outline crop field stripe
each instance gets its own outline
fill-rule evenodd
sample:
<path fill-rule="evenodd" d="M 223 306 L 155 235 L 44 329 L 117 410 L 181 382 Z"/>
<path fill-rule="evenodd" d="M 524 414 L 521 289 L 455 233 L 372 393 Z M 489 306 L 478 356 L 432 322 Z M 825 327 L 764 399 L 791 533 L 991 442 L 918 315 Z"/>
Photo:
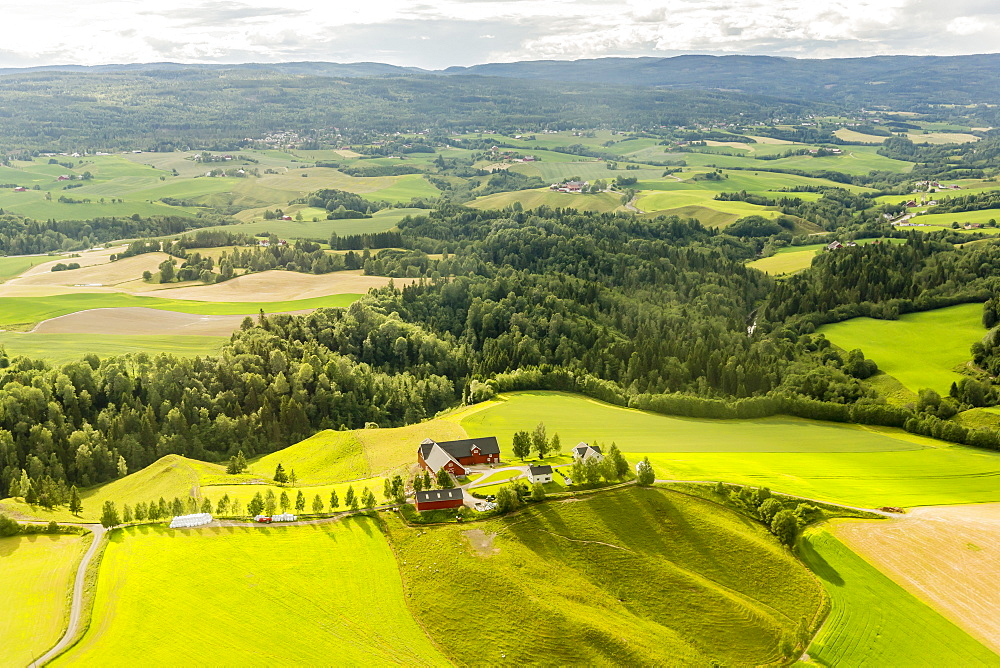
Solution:
<path fill-rule="evenodd" d="M 810 529 L 800 542 L 800 552 L 804 560 L 822 581 L 831 597 L 832 612 L 808 649 L 809 656 L 824 665 L 901 667 L 924 666 L 1000 666 L 1000 657 L 895 583 L 849 549 L 825 529 Z"/>
<path fill-rule="evenodd" d="M 202 336 L 138 335 L 134 336 L 118 335 L 0 332 L 0 344 L 10 356 L 26 356 L 32 359 L 42 359 L 55 364 L 61 364 L 79 360 L 90 352 L 101 358 L 132 353 L 145 353 L 151 355 L 166 353 L 181 356 L 213 356 L 219 353 L 223 345 L 229 341 L 229 337 Z"/>
<path fill-rule="evenodd" d="M 395 558 L 376 521 L 363 517 L 322 525 L 287 527 L 219 528 L 180 530 L 147 527 L 118 530 L 113 534 L 101 565 L 92 625 L 78 645 L 55 661 L 53 665 L 133 665 L 137 656 L 154 665 L 212 663 L 216 665 L 387 665 L 443 665 L 447 663 L 408 613 Z"/>

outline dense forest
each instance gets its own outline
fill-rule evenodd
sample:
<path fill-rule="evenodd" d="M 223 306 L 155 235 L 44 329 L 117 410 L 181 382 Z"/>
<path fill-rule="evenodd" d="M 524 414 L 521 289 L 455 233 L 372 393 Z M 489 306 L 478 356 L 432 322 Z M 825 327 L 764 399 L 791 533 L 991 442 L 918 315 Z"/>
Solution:
<path fill-rule="evenodd" d="M 325 309 L 306 316 L 263 316 L 256 322 L 248 318 L 218 358 L 129 355 L 104 359 L 92 357 L 56 368 L 24 358 L 0 358 L 0 495 L 24 472 L 55 500 L 71 485 L 90 485 L 110 479 L 172 453 L 221 462 L 242 449 L 247 456 L 279 449 L 322 428 L 356 428 L 371 422 L 388 427 L 418 421 L 461 402 L 483 400 L 503 390 L 536 388 L 574 390 L 615 403 L 682 415 L 747 418 L 781 412 L 810 417 L 891 425 L 985 447 L 999 446 L 995 432 L 964 428 L 943 418 L 961 406 L 995 403 L 997 391 L 986 379 L 969 378 L 948 397 L 923 397 L 913 409 L 890 406 L 862 381 L 878 369 L 857 350 L 842 355 L 814 331 L 816 324 L 859 314 L 895 317 L 898 313 L 962 301 L 984 301 L 997 293 L 1000 244 L 988 241 L 965 249 L 914 235 L 905 245 L 872 244 L 821 255 L 810 270 L 779 283 L 743 263 L 755 253 L 755 243 L 673 217 L 648 220 L 617 214 L 590 214 L 542 208 L 533 212 L 483 211 L 447 206 L 400 222 L 397 248 L 366 253 L 367 272 L 420 278 L 412 287 L 379 289 L 347 309 Z M 995 364 L 996 346 L 975 351 L 985 365 Z"/>

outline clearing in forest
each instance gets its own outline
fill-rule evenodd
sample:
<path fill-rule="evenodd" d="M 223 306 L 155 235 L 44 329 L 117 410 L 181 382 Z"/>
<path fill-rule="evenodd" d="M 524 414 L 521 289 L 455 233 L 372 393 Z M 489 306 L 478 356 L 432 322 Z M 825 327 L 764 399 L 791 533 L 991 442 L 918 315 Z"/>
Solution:
<path fill-rule="evenodd" d="M 813 528 L 800 540 L 800 552 L 805 562 L 821 580 L 831 598 L 831 613 L 808 649 L 809 656 L 823 666 L 877 666 L 907 668 L 914 666 L 975 666 L 1000 665 L 1000 657 L 888 578 L 842 543 L 824 528 Z"/>
<path fill-rule="evenodd" d="M 952 383 L 961 380 L 964 376 L 954 370 L 971 361 L 971 345 L 987 333 L 981 322 L 983 308 L 981 304 L 964 304 L 900 316 L 898 320 L 879 320 L 863 317 L 823 326 L 817 330 L 839 347 L 847 351 L 858 348 L 877 363 L 880 369 L 896 378 L 913 392 L 929 387 L 946 397 Z"/>
<path fill-rule="evenodd" d="M 411 528 L 394 516 L 386 516 L 392 542 L 399 557 L 411 612 L 441 649 L 457 664 L 651 665 L 765 665 L 788 660 L 781 650 L 783 638 L 793 637 L 801 619 L 814 626 L 823 607 L 823 591 L 810 573 L 759 525 L 714 504 L 668 490 L 629 488 L 587 497 L 574 503 L 548 503 L 531 507 L 517 514 L 476 524 L 474 536 L 462 524 Z"/>
<path fill-rule="evenodd" d="M 319 665 L 333 663 L 344 665 L 443 665 L 447 663 L 412 618 L 405 603 L 396 560 L 377 522 L 365 516 L 319 525 L 284 527 L 220 528 L 173 530 L 156 527 L 135 527 L 113 531 L 101 565 L 91 625 L 79 644 L 55 661 L 53 665 L 134 665 L 136 655 L 150 665 L 188 665 L 204 663 L 207 656 L 217 665 Z"/>
<path fill-rule="evenodd" d="M 995 576 L 1000 570 L 1000 504 L 978 504 L 974 505 L 917 508 L 900 517 L 878 522 L 838 521 L 829 530 L 846 545 L 906 589 L 935 608 L 995 651 L 1000 652 L 1000 622 L 995 613 L 1000 607 L 1000 587 Z"/>
<path fill-rule="evenodd" d="M 0 562 L 5 583 L 0 589 L 0 668 L 19 668 L 28 665 L 54 645 L 59 639 L 67 624 L 69 592 L 77 566 L 92 536 L 39 534 L 35 535 L 0 538 Z"/>

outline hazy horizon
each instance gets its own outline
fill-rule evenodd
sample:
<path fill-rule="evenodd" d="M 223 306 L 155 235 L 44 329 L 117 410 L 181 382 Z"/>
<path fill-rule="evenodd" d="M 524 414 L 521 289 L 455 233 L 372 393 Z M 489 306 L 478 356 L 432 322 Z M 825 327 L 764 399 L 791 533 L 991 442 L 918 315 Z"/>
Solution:
<path fill-rule="evenodd" d="M 43 0 L 6 15 L 6 42 L 0 50 L 0 67 L 21 67 L 175 62 L 185 64 L 230 64 L 311 61 L 345 63 L 372 62 L 427 69 L 530 60 L 572 60 L 606 57 L 668 57 L 680 55 L 760 55 L 820 59 L 885 55 L 969 55 L 993 52 L 1000 22 L 1000 7 L 983 0 L 957 0 L 944 6 L 925 0 L 864 0 L 806 7 L 790 0 L 748 0 L 738 6 L 682 0 L 670 3 L 628 0 L 610 5 L 591 0 L 536 2 L 521 0 L 445 1 L 412 5 L 399 0 L 387 0 L 344 8 L 310 0 L 286 8 L 265 0 L 208 2 L 201 0 L 174 1 L 154 9 L 140 3 L 100 0 L 86 4 L 59 0 Z"/>

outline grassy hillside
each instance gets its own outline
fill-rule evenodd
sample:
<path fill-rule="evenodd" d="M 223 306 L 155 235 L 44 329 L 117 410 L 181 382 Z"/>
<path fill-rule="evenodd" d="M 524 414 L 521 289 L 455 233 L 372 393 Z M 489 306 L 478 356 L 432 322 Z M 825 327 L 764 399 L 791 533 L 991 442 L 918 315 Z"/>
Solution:
<path fill-rule="evenodd" d="M 390 534 L 401 563 L 410 607 L 415 617 L 450 658 L 460 664 L 602 665 L 765 664 L 781 662 L 781 639 L 792 635 L 801 618 L 815 622 L 824 602 L 820 587 L 804 568 L 759 527 L 711 503 L 664 490 L 629 488 L 572 502 L 543 504 L 509 517 L 476 524 L 410 529 L 394 517 L 389 518 Z"/>
<path fill-rule="evenodd" d="M 0 590 L 0 668 L 20 668 L 30 663 L 56 643 L 65 627 L 68 614 L 68 596 L 77 565 L 92 537 L 88 536 L 66 535 L 43 535 L 0 538 L 0 563 L 5 584 Z"/>
<path fill-rule="evenodd" d="M 439 420 L 433 420 L 398 428 L 358 430 L 355 433 L 361 443 L 369 469 L 374 474 L 382 474 L 404 466 L 408 467 L 416 463 L 416 453 L 419 443 L 427 437 L 437 441 L 457 440 L 467 438 L 465 430 L 453 421 Z"/>
<path fill-rule="evenodd" d="M 894 321 L 857 318 L 821 327 L 818 331 L 843 350 L 859 348 L 879 365 L 880 369 L 893 376 L 914 392 L 930 387 L 943 395 L 948 393 L 951 383 L 960 380 L 963 376 L 953 370 L 971 360 L 970 346 L 987 334 L 981 322 L 982 304 L 962 304 L 925 312 L 906 314 Z"/>
<path fill-rule="evenodd" d="M 705 420 L 678 418 L 616 407 L 576 395 L 546 392 L 523 392 L 500 396 L 502 401 L 481 404 L 452 414 L 449 418 L 460 422 L 471 436 L 497 435 L 508 457 L 513 430 L 533 428 L 540 420 L 545 423 L 549 435 L 558 432 L 565 451 L 580 440 L 616 443 L 631 462 L 648 455 L 659 479 L 717 480 L 757 486 L 764 485 L 786 493 L 869 507 L 888 505 L 910 506 L 1000 501 L 1000 453 L 958 446 L 890 428 L 844 425 L 779 416 L 761 420 Z"/>
<path fill-rule="evenodd" d="M 566 208 L 571 208 L 580 211 L 606 212 L 615 210 L 621 206 L 620 196 L 612 193 L 604 193 L 589 195 L 553 192 L 546 188 L 541 189 L 498 193 L 482 197 L 467 203 L 469 207 L 484 209 L 501 209 L 519 202 L 526 211 L 543 206 Z"/>
<path fill-rule="evenodd" d="M 934 666 L 975 666 L 1000 665 L 1000 658 L 980 643 L 892 581 L 849 549 L 823 528 L 808 531 L 801 543 L 801 553 L 804 560 L 821 579 L 832 600 L 830 616 L 808 650 L 809 656 L 823 665 L 906 667 L 921 665 Z"/>
<path fill-rule="evenodd" d="M 304 485 L 314 485 L 366 477 L 369 471 L 360 442 L 353 431 L 324 430 L 305 440 L 271 454 L 266 455 L 250 465 L 250 473 L 271 479 L 279 463 L 288 471 L 295 470 L 299 482 Z"/>
<path fill-rule="evenodd" d="M 320 526 L 178 530 L 139 528 L 115 531 L 101 565 L 91 627 L 80 642 L 54 665 L 134 665 L 137 655 L 151 665 L 189 665 L 208 662 L 218 665 L 443 665 L 447 663 L 408 613 L 394 556 L 375 520 L 358 518 Z"/>
<path fill-rule="evenodd" d="M 568 450 L 581 441 L 610 443 L 614 440 L 621 450 L 635 453 L 656 452 L 861 452 L 914 450 L 925 447 L 901 430 L 873 430 L 855 426 L 783 416 L 750 420 L 716 420 L 675 417 L 620 407 L 572 394 L 538 391 L 503 394 L 498 401 L 478 405 L 451 415 L 449 419 L 458 420 L 471 436 L 496 435 L 508 455 L 514 431 L 532 428 L 543 421 L 549 435 L 558 433 L 564 450 Z"/>

